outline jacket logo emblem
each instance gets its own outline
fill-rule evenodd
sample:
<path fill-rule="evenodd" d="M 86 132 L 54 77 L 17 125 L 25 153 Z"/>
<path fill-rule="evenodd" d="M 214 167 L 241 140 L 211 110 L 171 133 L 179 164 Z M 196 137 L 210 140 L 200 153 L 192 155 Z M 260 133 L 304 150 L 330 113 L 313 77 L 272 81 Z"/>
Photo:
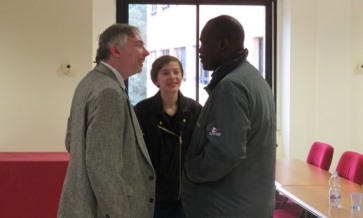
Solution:
<path fill-rule="evenodd" d="M 209 135 L 214 136 L 221 136 L 220 130 L 218 128 L 214 127 L 213 127 L 211 131 L 210 133 L 209 131 Z"/>

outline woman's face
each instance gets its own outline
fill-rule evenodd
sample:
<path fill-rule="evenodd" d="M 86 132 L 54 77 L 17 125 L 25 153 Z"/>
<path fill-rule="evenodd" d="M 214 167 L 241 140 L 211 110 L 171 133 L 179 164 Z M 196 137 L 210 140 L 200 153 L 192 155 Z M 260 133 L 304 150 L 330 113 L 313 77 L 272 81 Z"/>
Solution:
<path fill-rule="evenodd" d="M 179 65 L 177 61 L 172 61 L 165 65 L 164 65 L 158 73 L 157 78 L 156 84 L 159 88 L 161 92 L 171 93 L 172 92 L 178 92 L 181 84 L 182 76 L 182 72 Z"/>

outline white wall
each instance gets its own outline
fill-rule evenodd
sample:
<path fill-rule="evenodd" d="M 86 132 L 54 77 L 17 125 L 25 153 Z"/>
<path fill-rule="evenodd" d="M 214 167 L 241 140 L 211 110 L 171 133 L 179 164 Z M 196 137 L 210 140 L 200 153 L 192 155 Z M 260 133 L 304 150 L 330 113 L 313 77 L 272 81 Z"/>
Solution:
<path fill-rule="evenodd" d="M 352 133 L 351 145 L 353 149 L 363 153 L 363 89 L 363 74 L 361 71 L 360 74 L 352 74 L 351 88 L 352 98 L 353 98 L 351 111 L 352 117 L 351 129 Z M 352 0 L 352 10 L 351 14 L 352 20 L 352 34 L 349 40 L 352 41 L 351 61 L 354 66 L 359 65 L 357 64 L 363 65 L 363 14 L 361 11 L 363 7 L 363 0 Z"/>
<path fill-rule="evenodd" d="M 0 5 L 0 98 L 1 102 L 0 113 L 0 151 L 64 151 L 64 138 L 66 123 L 74 90 L 79 81 L 93 66 L 98 34 L 109 25 L 115 22 L 115 0 L 72 1 L 38 0 L 31 1 L 1 0 Z M 341 153 L 345 150 L 355 150 L 363 153 L 363 100 L 363 75 L 356 74 L 354 68 L 359 63 L 363 63 L 363 14 L 359 11 L 363 6 L 363 0 L 278 0 L 278 77 L 279 157 L 305 159 L 312 142 L 316 140 L 326 141 L 335 147 L 333 169 Z M 65 75 L 61 69 L 67 64 L 71 64 L 71 75 Z"/>
<path fill-rule="evenodd" d="M 363 116 L 359 114 L 363 107 L 363 99 L 359 93 L 363 91 L 363 74 L 357 75 L 354 68 L 358 63 L 363 61 L 363 22 L 363 16 L 359 11 L 363 6 L 363 0 L 347 0 L 343 2 L 338 0 L 281 0 L 279 7 L 279 39 L 281 39 L 281 58 L 278 62 L 282 77 L 279 86 L 281 110 L 281 129 L 282 147 L 285 157 L 305 159 L 312 142 L 318 140 L 330 143 L 335 147 L 335 153 L 331 170 L 335 168 L 337 162 L 342 152 L 348 150 L 363 151 L 363 138 L 361 133 L 363 128 Z"/>
<path fill-rule="evenodd" d="M 79 81 L 93 66 L 93 51 L 96 44 L 93 30 L 100 32 L 99 28 L 103 28 L 106 20 L 106 26 L 115 21 L 115 3 L 111 0 L 107 1 L 97 0 L 92 1 L 82 0 L 75 1 L 69 0 L 58 1 L 54 0 L 40 0 L 28 1 L 0 0 L 0 64 L 1 68 L 0 75 L 0 151 L 64 151 L 64 139 L 66 123 L 74 90 Z M 67 64 L 71 65 L 69 76 L 63 73 Z M 98 15 L 98 18 L 93 18 L 93 15 Z"/>
<path fill-rule="evenodd" d="M 94 61 L 96 54 L 96 53 L 98 46 L 98 38 L 99 36 L 107 27 L 116 22 L 116 1 L 114 0 L 93 0 L 92 21 L 92 26 L 93 28 L 92 35 L 93 49 L 92 47 L 93 57 L 92 55 Z"/>
<path fill-rule="evenodd" d="M 315 98 L 314 94 L 316 91 L 315 83 L 316 67 L 316 33 L 317 29 L 316 24 L 316 13 L 315 0 L 300 1 L 293 0 L 279 1 L 282 13 L 278 13 L 279 19 L 278 29 L 281 34 L 279 46 L 281 46 L 281 53 L 277 56 L 280 57 L 278 64 L 281 64 L 281 73 L 278 79 L 278 88 L 282 87 L 279 98 L 281 97 L 278 107 L 281 107 L 281 130 L 283 141 L 279 150 L 283 147 L 285 156 L 295 158 L 307 153 L 308 146 L 312 143 L 309 141 L 314 139 L 315 125 Z M 310 128 L 300 129 L 305 126 Z"/>

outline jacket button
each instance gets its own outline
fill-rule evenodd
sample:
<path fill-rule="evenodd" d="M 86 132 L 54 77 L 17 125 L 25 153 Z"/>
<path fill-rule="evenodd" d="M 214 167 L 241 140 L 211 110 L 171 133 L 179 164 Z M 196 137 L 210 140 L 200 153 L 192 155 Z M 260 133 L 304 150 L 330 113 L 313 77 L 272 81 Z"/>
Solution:
<path fill-rule="evenodd" d="M 151 197 L 149 200 L 150 203 L 153 203 L 154 201 L 153 197 L 152 199 Z"/>
<path fill-rule="evenodd" d="M 149 179 L 152 180 L 154 179 L 154 176 L 149 176 Z"/>

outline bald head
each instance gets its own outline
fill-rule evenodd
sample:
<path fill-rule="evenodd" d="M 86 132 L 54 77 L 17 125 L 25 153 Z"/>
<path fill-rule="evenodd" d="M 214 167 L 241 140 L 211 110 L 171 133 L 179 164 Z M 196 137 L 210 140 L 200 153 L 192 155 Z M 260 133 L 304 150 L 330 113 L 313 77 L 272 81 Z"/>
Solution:
<path fill-rule="evenodd" d="M 226 38 L 231 41 L 230 42 L 234 48 L 237 48 L 242 50 L 244 47 L 244 41 L 245 35 L 244 30 L 242 26 L 239 21 L 232 17 L 228 15 L 222 15 L 217 17 L 216 17 L 208 21 L 205 27 L 207 28 L 208 27 L 211 31 L 210 32 L 212 36 L 216 39 Z"/>
<path fill-rule="evenodd" d="M 222 15 L 217 17 L 213 18 L 207 22 L 202 31 L 200 39 L 201 43 L 199 50 L 201 61 L 205 70 L 214 70 L 223 63 L 228 60 L 232 57 L 236 55 L 236 53 L 244 51 L 244 40 L 245 36 L 243 28 L 239 21 L 232 17 L 227 15 Z"/>

